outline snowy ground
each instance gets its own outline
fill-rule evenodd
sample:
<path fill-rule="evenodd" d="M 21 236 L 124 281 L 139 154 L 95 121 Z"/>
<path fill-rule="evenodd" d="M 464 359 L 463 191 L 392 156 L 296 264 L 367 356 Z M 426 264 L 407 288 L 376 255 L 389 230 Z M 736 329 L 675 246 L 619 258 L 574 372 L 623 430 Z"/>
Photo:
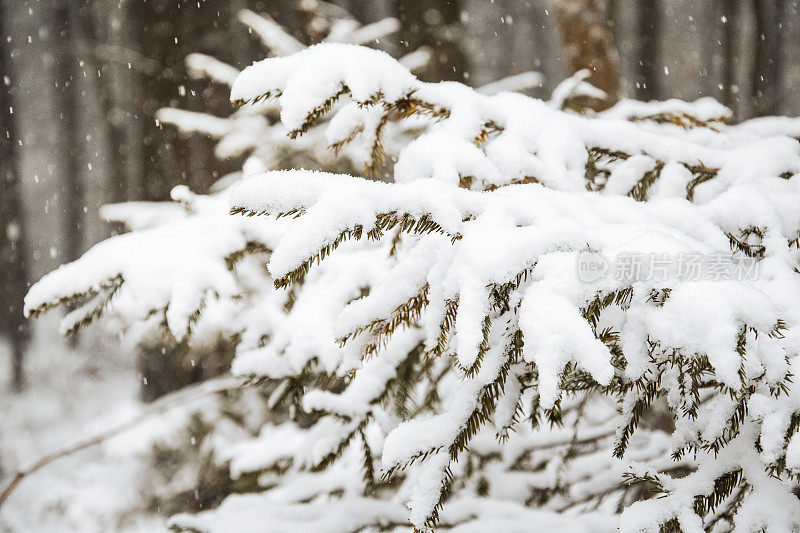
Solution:
<path fill-rule="evenodd" d="M 27 367 L 29 382 L 27 390 L 18 396 L 8 389 L 8 349 L 0 343 L 0 477 L 3 488 L 18 468 L 27 466 L 42 456 L 96 434 L 101 430 L 127 420 L 142 408 L 136 399 L 138 383 L 132 359 L 113 347 L 99 347 L 70 350 L 61 339 L 45 334 L 29 355 Z M 138 492 L 142 464 L 128 457 L 123 461 L 111 446 L 91 448 L 52 463 L 23 481 L 0 510 L 0 533 L 32 532 L 164 531 L 163 520 L 159 517 L 145 514 L 142 508 L 143 502 Z M 54 332 L 55 328 L 41 327 L 42 331 Z M 130 438 L 123 435 L 115 440 Z"/>

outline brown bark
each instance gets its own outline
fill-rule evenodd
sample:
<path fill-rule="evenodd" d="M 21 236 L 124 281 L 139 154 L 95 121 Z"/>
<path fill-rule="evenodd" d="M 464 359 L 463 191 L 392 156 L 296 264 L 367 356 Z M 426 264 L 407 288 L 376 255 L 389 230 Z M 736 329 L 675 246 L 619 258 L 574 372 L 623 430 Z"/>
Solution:
<path fill-rule="evenodd" d="M 590 82 L 608 95 L 608 100 L 603 104 L 598 104 L 598 108 L 606 108 L 619 101 L 620 91 L 618 56 L 613 44 L 606 11 L 599 0 L 559 0 L 556 4 L 560 30 L 569 68 L 573 73 L 586 68 L 591 72 Z"/>

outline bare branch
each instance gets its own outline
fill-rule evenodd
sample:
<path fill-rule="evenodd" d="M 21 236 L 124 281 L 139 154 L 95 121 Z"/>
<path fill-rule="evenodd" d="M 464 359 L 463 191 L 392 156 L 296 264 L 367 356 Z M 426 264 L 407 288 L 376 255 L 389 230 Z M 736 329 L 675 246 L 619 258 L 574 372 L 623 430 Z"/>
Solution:
<path fill-rule="evenodd" d="M 134 427 L 147 419 L 164 413 L 170 410 L 207 396 L 222 392 L 240 389 L 243 383 L 241 379 L 229 376 L 224 376 L 216 379 L 211 380 L 186 388 L 164 397 L 154 403 L 137 416 L 126 422 L 90 438 L 78 442 L 72 445 L 42 457 L 26 469 L 18 471 L 11 481 L 0 494 L 0 508 L 23 479 L 55 461 L 101 443 Z"/>

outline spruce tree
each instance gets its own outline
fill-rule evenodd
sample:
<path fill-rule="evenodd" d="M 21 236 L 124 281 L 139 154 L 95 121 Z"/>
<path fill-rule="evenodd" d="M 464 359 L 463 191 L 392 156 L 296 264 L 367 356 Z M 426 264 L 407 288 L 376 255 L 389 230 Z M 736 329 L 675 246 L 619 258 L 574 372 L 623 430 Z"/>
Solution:
<path fill-rule="evenodd" d="M 109 240 L 35 284 L 26 300 L 27 313 L 34 316 L 69 302 L 80 304 L 63 322 L 66 331 L 88 324 L 110 309 L 137 336 L 150 326 L 180 339 L 223 330 L 237 347 L 231 371 L 264 392 L 265 405 L 277 415 L 255 437 L 218 445 L 214 455 L 235 480 L 251 480 L 244 494 L 231 495 L 215 510 L 170 519 L 178 531 L 349 531 L 442 528 L 468 531 L 538 526 L 571 531 L 789 531 L 800 528 L 800 505 L 794 493 L 800 468 L 800 406 L 793 382 L 798 351 L 800 196 L 800 122 L 770 117 L 728 126 L 729 110 L 713 101 L 622 102 L 599 114 L 579 104 L 596 93 L 577 76 L 562 83 L 549 103 L 506 91 L 490 96 L 457 83 L 423 83 L 382 51 L 330 42 L 254 64 L 235 77 L 230 97 L 237 106 L 277 106 L 287 137 L 359 154 L 365 175 L 391 177 L 391 181 L 306 170 L 278 170 L 250 175 L 212 198 L 174 192 L 192 214 Z"/>

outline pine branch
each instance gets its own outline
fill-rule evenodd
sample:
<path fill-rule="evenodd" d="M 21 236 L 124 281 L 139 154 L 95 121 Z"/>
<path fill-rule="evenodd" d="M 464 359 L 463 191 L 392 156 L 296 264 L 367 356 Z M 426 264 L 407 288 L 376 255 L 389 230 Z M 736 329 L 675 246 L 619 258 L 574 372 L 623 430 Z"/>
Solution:
<path fill-rule="evenodd" d="M 273 251 L 263 243 L 256 241 L 248 241 L 243 248 L 230 253 L 224 259 L 226 266 L 229 271 L 233 271 L 238 263 L 248 255 L 269 254 Z"/>
<path fill-rule="evenodd" d="M 272 99 L 279 99 L 283 92 L 279 89 L 273 89 L 255 97 L 250 99 L 236 99 L 231 102 L 233 106 L 237 108 L 242 107 L 246 105 L 252 105 L 257 103 L 261 101 L 266 101 Z"/>
<path fill-rule="evenodd" d="M 359 434 L 363 449 L 363 459 L 362 463 L 363 469 L 364 493 L 367 494 L 371 493 L 374 489 L 375 478 L 374 459 L 372 452 L 363 429 L 359 429 Z"/>
<path fill-rule="evenodd" d="M 693 507 L 696 514 L 702 517 L 709 513 L 714 511 L 724 500 L 730 496 L 733 492 L 743 481 L 743 473 L 741 468 L 724 474 L 715 480 L 713 489 L 711 493 L 707 495 L 701 495 L 695 496 Z"/>
<path fill-rule="evenodd" d="M 613 452 L 613 456 L 621 459 L 624 455 L 631 437 L 638 424 L 641 417 L 655 398 L 661 392 L 660 387 L 659 380 L 648 382 L 641 390 L 634 388 L 628 394 L 635 398 L 633 405 L 629 410 L 623 412 L 623 423 L 616 435 Z"/>
<path fill-rule="evenodd" d="M 69 314 L 64 320 L 71 320 L 70 325 L 62 331 L 64 335 L 71 335 L 76 333 L 80 330 L 89 325 L 102 316 L 114 297 L 122 286 L 122 282 L 114 285 L 108 290 L 99 293 L 89 302 Z"/>
<path fill-rule="evenodd" d="M 637 182 L 627 195 L 639 202 L 646 201 L 648 192 L 650 188 L 659 178 L 665 164 L 664 162 L 659 160 L 654 168 L 644 173 L 643 177 Z"/>
<path fill-rule="evenodd" d="M 481 129 L 477 135 L 473 139 L 473 143 L 480 147 L 483 144 L 492 136 L 503 132 L 504 128 L 495 122 L 491 120 L 486 122 L 482 125 Z"/>
<path fill-rule="evenodd" d="M 324 100 L 323 102 L 309 111 L 305 118 L 303 123 L 297 128 L 289 132 L 288 135 L 292 140 L 304 134 L 326 114 L 330 112 L 336 102 L 343 96 L 350 94 L 350 89 L 346 85 L 342 83 L 337 91 Z"/>
<path fill-rule="evenodd" d="M 427 215 L 416 218 L 407 213 L 400 214 L 393 211 L 377 215 L 372 229 L 365 232 L 363 226 L 359 225 L 344 230 L 334 239 L 304 261 L 296 268 L 284 276 L 274 281 L 275 288 L 282 288 L 303 280 L 314 264 L 320 262 L 338 248 L 340 244 L 351 239 L 359 240 L 365 236 L 372 240 L 377 240 L 383 237 L 385 232 L 398 226 L 399 231 L 417 235 L 422 235 L 436 232 L 450 236 L 452 240 L 459 240 L 461 235 L 451 235 Z M 255 212 L 239 207 L 235 207 L 230 212 L 249 216 L 269 214 L 265 212 Z"/>
<path fill-rule="evenodd" d="M 447 347 L 451 331 L 454 324 L 457 313 L 458 305 L 458 299 L 454 300 L 447 300 L 445 303 L 445 311 L 444 316 L 439 328 L 439 334 L 437 337 L 435 346 L 428 352 L 428 357 L 437 357 L 443 354 Z"/>
<path fill-rule="evenodd" d="M 716 177 L 719 169 L 706 167 L 704 164 L 694 165 L 683 163 L 683 164 L 693 175 L 693 179 L 688 184 L 686 190 L 686 199 L 692 202 L 694 199 L 694 191 L 697 186 Z"/>
<path fill-rule="evenodd" d="M 383 144 L 383 132 L 389 119 L 389 115 L 386 111 L 381 117 L 376 126 L 372 145 L 370 151 L 369 161 L 365 162 L 364 170 L 365 176 L 376 176 L 383 166 L 385 157 L 385 152 Z"/>
<path fill-rule="evenodd" d="M 652 121 L 661 124 L 673 124 L 687 130 L 700 127 L 709 129 L 718 133 L 719 129 L 713 123 L 725 123 L 729 120 L 727 116 L 720 116 L 705 120 L 700 119 L 686 112 L 672 112 L 666 112 L 640 116 L 633 116 L 628 118 L 631 122 Z"/>
<path fill-rule="evenodd" d="M 420 317 L 423 311 L 429 304 L 428 297 L 429 287 L 427 282 L 420 292 L 414 295 L 407 301 L 396 308 L 387 319 L 378 319 L 365 326 L 358 328 L 345 337 L 338 341 L 340 346 L 344 346 L 347 340 L 353 338 L 363 332 L 370 332 L 372 339 L 362 348 L 362 360 L 367 360 L 383 348 L 397 329 L 401 327 L 410 328 Z"/>
<path fill-rule="evenodd" d="M 479 345 L 475 360 L 471 365 L 465 368 L 463 366 L 461 369 L 467 377 L 474 377 L 478 372 L 484 357 L 490 347 L 489 340 L 489 336 L 492 324 L 491 316 L 487 315 L 483 320 L 482 329 L 482 339 Z"/>
<path fill-rule="evenodd" d="M 357 137 L 364 132 L 364 125 L 360 124 L 351 130 L 348 135 L 338 141 L 331 143 L 328 147 L 334 154 L 337 158 L 339 156 L 341 151 L 345 146 L 353 141 Z"/>
<path fill-rule="evenodd" d="M 116 292 L 122 284 L 124 280 L 121 274 L 118 274 L 100 283 L 96 286 L 85 290 L 60 297 L 50 302 L 46 302 L 34 308 L 27 311 L 27 318 L 37 318 L 46 313 L 63 305 L 78 303 L 81 300 L 94 296 L 100 293 Z"/>
<path fill-rule="evenodd" d="M 746 257 L 762 259 L 764 256 L 766 249 L 762 242 L 764 235 L 763 231 L 757 227 L 751 227 L 740 230 L 740 237 L 738 238 L 731 232 L 726 233 L 732 250 L 742 252 Z M 757 240 L 757 244 L 748 242 L 753 235 Z"/>
<path fill-rule="evenodd" d="M 598 191 L 603 189 L 607 180 L 611 172 L 599 165 L 605 164 L 619 160 L 627 160 L 631 155 L 620 151 L 615 151 L 600 147 L 590 147 L 587 151 L 588 153 L 587 160 L 585 167 L 584 177 L 586 181 L 586 189 L 592 191 Z"/>

